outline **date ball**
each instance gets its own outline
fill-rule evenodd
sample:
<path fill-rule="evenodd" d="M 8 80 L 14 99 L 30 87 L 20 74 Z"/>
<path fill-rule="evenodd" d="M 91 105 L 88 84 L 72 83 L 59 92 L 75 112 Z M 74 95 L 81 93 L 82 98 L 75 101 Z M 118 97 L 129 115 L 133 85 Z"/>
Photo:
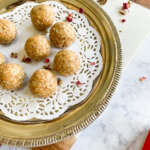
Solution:
<path fill-rule="evenodd" d="M 29 83 L 29 87 L 31 91 L 34 95 L 39 97 L 43 97 L 45 98 L 50 96 L 56 92 L 57 88 L 57 81 L 56 77 L 51 71 L 44 69 L 40 69 L 35 72 L 33 74 L 30 79 Z"/>
<path fill-rule="evenodd" d="M 76 34 L 75 30 L 70 23 L 66 22 L 59 22 L 55 24 L 54 25 L 51 29 L 50 32 L 50 39 L 53 45 L 58 48 L 64 48 L 70 46 L 76 39 Z"/>
<path fill-rule="evenodd" d="M 41 4 L 43 5 L 38 5 L 32 8 L 31 13 L 30 12 L 31 19 L 33 24 L 37 29 L 43 31 L 41 30 L 46 30 L 48 28 L 53 24 L 54 20 L 54 14 L 53 7 L 52 9 L 49 5 Z"/>
<path fill-rule="evenodd" d="M 25 77 L 24 70 L 20 65 L 12 63 L 7 63 L 9 64 L 1 64 L 0 67 L 0 84 L 2 87 L 3 88 L 9 90 L 15 90 L 21 88 L 23 84 L 24 78 Z"/>
<path fill-rule="evenodd" d="M 0 53 L 0 64 L 2 64 L 6 61 L 5 60 L 4 56 Z"/>
<path fill-rule="evenodd" d="M 80 66 L 80 60 L 78 55 L 74 52 L 70 50 L 63 50 L 59 52 L 58 52 L 55 57 L 54 60 L 53 67 L 55 71 L 64 76 L 67 76 L 72 75 L 77 72 Z"/>
<path fill-rule="evenodd" d="M 17 33 L 16 27 L 14 23 L 8 20 L 4 19 L 0 19 L 0 44 L 8 44 L 12 42 L 15 38 Z"/>
<path fill-rule="evenodd" d="M 31 37 L 26 41 L 25 46 L 25 50 L 28 56 L 34 60 L 38 61 L 43 59 L 49 56 L 50 54 L 50 44 L 48 40 L 43 36 L 39 35 L 36 35 Z"/>

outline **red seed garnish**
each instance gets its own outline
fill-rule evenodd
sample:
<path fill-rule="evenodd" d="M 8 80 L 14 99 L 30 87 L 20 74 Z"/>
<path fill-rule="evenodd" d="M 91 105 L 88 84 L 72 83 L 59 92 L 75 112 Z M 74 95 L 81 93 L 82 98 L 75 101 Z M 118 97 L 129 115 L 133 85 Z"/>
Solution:
<path fill-rule="evenodd" d="M 59 86 L 62 85 L 63 81 L 59 78 L 58 77 L 57 82 Z"/>
<path fill-rule="evenodd" d="M 121 21 L 122 23 L 126 22 L 126 19 L 122 19 Z"/>
<path fill-rule="evenodd" d="M 68 22 L 72 22 L 72 20 L 73 20 L 71 16 L 67 16 L 66 18 Z"/>
<path fill-rule="evenodd" d="M 15 58 L 15 60 L 18 56 L 18 54 L 13 52 L 10 54 L 11 59 L 12 58 Z"/>
<path fill-rule="evenodd" d="M 48 58 L 44 60 L 45 63 L 49 63 L 50 62 L 49 58 Z"/>
<path fill-rule="evenodd" d="M 130 8 L 130 3 L 123 3 L 122 9 L 124 9 L 125 10 Z"/>
<path fill-rule="evenodd" d="M 91 62 L 90 65 L 93 66 L 97 63 L 94 62 Z"/>
<path fill-rule="evenodd" d="M 143 77 L 139 78 L 140 83 L 141 82 L 147 79 L 144 75 Z"/>
<path fill-rule="evenodd" d="M 85 13 L 84 12 L 83 8 L 79 8 L 79 12 L 81 13 Z"/>
<path fill-rule="evenodd" d="M 24 59 L 26 60 L 25 61 L 28 63 L 32 62 L 30 61 L 32 60 L 28 57 Z"/>
<path fill-rule="evenodd" d="M 22 62 L 27 63 L 31 63 L 33 61 L 28 57 L 23 57 Z"/>
<path fill-rule="evenodd" d="M 124 10 L 119 10 L 119 13 L 122 15 L 126 15 L 126 11 Z"/>
<path fill-rule="evenodd" d="M 52 70 L 51 66 L 50 65 L 49 63 L 48 65 L 44 65 L 43 68 L 48 70 Z"/>
<path fill-rule="evenodd" d="M 77 81 L 76 84 L 78 86 L 82 86 L 80 85 L 84 84 L 79 81 Z"/>
<path fill-rule="evenodd" d="M 68 14 L 69 17 L 73 16 L 71 15 L 73 14 Z"/>

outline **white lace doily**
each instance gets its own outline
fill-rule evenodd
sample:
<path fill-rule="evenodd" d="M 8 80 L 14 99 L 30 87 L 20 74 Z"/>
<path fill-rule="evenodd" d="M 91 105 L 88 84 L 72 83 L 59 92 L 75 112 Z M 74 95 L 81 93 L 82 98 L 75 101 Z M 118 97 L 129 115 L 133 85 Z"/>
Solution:
<path fill-rule="evenodd" d="M 25 54 L 24 49 L 24 45 L 27 38 L 38 33 L 45 34 L 36 30 L 33 26 L 30 19 L 30 12 L 33 6 L 37 5 L 37 3 L 31 2 L 26 3 L 18 7 L 12 12 L 1 15 L 0 18 L 4 18 L 8 19 L 12 21 L 16 24 L 17 28 L 17 37 L 15 41 L 11 45 L 5 46 L 0 45 L 0 52 L 6 56 L 8 62 L 14 62 L 22 65 L 26 73 L 27 78 L 26 79 L 23 88 L 18 91 L 7 91 L 0 88 L 0 108 L 3 113 L 8 117 L 14 120 L 24 121 L 34 118 L 45 120 L 51 120 L 58 117 L 66 111 L 69 107 L 79 103 L 85 99 L 89 94 L 92 88 L 93 83 L 96 78 L 100 73 L 102 69 L 102 58 L 100 52 L 100 39 L 99 35 L 94 28 L 90 26 L 88 21 L 84 15 L 80 13 L 73 10 L 68 9 L 62 4 L 58 2 L 53 1 L 43 2 L 53 7 L 55 12 L 55 22 L 62 21 L 66 20 L 66 15 L 67 17 L 69 12 L 73 17 L 72 25 L 76 31 L 77 40 L 74 44 L 67 48 L 74 51 L 79 54 L 81 61 L 81 66 L 79 71 L 74 75 L 69 77 L 65 77 L 57 75 L 57 77 L 61 78 L 63 82 L 61 86 L 59 86 L 56 94 L 51 97 L 45 99 L 37 98 L 33 96 L 28 88 L 28 80 L 33 72 L 38 69 L 45 65 L 44 62 L 33 62 L 30 64 L 26 64 L 20 61 Z M 51 51 L 52 52 L 50 57 L 51 65 L 55 55 L 60 49 L 52 48 Z M 19 57 L 16 59 L 10 58 L 11 52 L 17 52 Z M 48 32 L 46 36 L 48 39 Z M 83 83 L 79 84 L 76 83 Z"/>

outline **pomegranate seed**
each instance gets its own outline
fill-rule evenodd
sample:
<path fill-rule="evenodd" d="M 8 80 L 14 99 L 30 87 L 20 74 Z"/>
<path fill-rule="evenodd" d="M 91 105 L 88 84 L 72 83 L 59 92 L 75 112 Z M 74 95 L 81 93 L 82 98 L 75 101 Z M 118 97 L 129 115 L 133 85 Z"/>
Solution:
<path fill-rule="evenodd" d="M 94 62 L 91 62 L 90 65 L 93 66 L 97 63 Z"/>
<path fill-rule="evenodd" d="M 126 11 L 125 10 L 121 10 L 118 12 L 122 15 L 126 15 Z"/>
<path fill-rule="evenodd" d="M 57 80 L 58 85 L 62 85 L 63 81 L 59 78 Z"/>
<path fill-rule="evenodd" d="M 22 62 L 27 63 L 31 63 L 33 61 L 28 57 L 23 57 Z"/>
<path fill-rule="evenodd" d="M 73 14 L 68 14 L 69 17 L 73 16 L 71 15 Z"/>
<path fill-rule="evenodd" d="M 52 70 L 51 66 L 50 65 L 49 63 L 48 65 L 44 65 L 43 68 L 48 70 Z"/>
<path fill-rule="evenodd" d="M 11 59 L 12 58 L 17 58 L 18 56 L 18 54 L 13 52 L 10 54 Z"/>
<path fill-rule="evenodd" d="M 143 77 L 142 77 L 138 80 L 141 82 L 147 79 L 144 75 Z"/>
<path fill-rule="evenodd" d="M 28 56 L 26 59 L 25 57 L 25 62 L 30 63 L 31 61 L 31 60 Z"/>
<path fill-rule="evenodd" d="M 67 16 L 67 18 L 66 18 L 68 22 L 72 22 L 72 17 L 71 16 Z"/>
<path fill-rule="evenodd" d="M 45 59 L 45 61 L 43 62 L 48 63 L 51 61 L 48 59 L 49 58 Z"/>
<path fill-rule="evenodd" d="M 126 19 L 122 19 L 121 21 L 122 23 L 126 22 Z"/>
<path fill-rule="evenodd" d="M 130 5 L 129 3 L 123 3 L 122 9 L 129 9 Z"/>
<path fill-rule="evenodd" d="M 84 10 L 81 8 L 79 8 L 79 11 L 80 13 L 84 13 Z"/>
<path fill-rule="evenodd" d="M 79 81 L 77 81 L 76 84 L 77 86 L 81 86 L 83 84 Z"/>

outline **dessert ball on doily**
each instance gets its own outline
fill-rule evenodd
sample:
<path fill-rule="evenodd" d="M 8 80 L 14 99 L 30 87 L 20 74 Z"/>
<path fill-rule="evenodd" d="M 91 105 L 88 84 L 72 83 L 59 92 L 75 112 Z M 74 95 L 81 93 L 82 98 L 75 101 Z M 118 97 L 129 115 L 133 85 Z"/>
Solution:
<path fill-rule="evenodd" d="M 4 19 L 0 19 L 0 44 L 9 44 L 10 43 L 15 39 L 17 31 L 16 32 L 16 27 L 14 23 L 8 20 Z"/>
<path fill-rule="evenodd" d="M 50 39 L 54 46 L 59 48 L 63 48 L 67 47 L 73 43 L 76 39 L 76 34 L 75 30 L 70 23 L 66 22 L 60 22 L 56 23 L 51 29 L 50 34 Z"/>
<path fill-rule="evenodd" d="M 32 77 L 30 79 L 29 83 L 29 87 L 32 93 L 37 96 L 40 97 L 46 97 L 50 96 L 56 92 L 57 88 L 57 81 L 56 77 L 51 71 L 44 69 L 41 69 L 37 70 L 37 71 L 33 73 Z"/>
<path fill-rule="evenodd" d="M 54 60 L 53 67 L 55 71 L 62 75 L 67 76 L 72 75 L 77 72 L 80 66 L 80 60 L 78 55 L 74 52 L 70 50 L 63 50 L 59 52 L 58 52 L 55 57 Z"/>
<path fill-rule="evenodd" d="M 32 58 L 33 59 L 38 61 L 41 60 L 50 55 L 50 44 L 49 42 L 44 36 L 40 35 L 36 35 L 31 37 L 26 41 L 25 46 L 25 50 L 28 56 Z"/>
<path fill-rule="evenodd" d="M 5 58 L 4 58 L 3 54 L 0 53 L 0 64 L 3 64 L 5 62 Z"/>
<path fill-rule="evenodd" d="M 9 90 L 13 90 L 18 89 L 22 87 L 25 75 L 24 72 L 23 68 L 20 65 L 12 63 L 7 63 L 9 64 L 1 64 L 0 67 L 0 84 L 2 87 L 3 88 Z"/>
<path fill-rule="evenodd" d="M 54 14 L 53 7 L 52 9 L 49 5 L 41 4 L 43 5 L 38 5 L 32 8 L 31 13 L 30 12 L 32 22 L 37 29 L 40 30 L 45 30 L 53 24 L 54 20 Z"/>

